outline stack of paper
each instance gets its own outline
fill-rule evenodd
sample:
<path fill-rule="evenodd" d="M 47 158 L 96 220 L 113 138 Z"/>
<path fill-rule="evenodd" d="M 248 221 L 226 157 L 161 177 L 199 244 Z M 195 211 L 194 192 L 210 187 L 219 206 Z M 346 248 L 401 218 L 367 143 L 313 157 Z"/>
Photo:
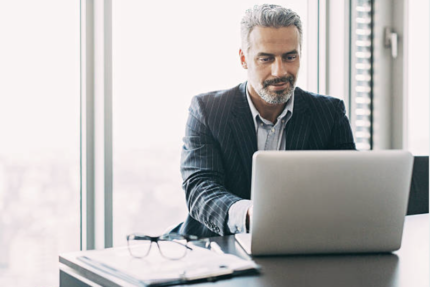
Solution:
<path fill-rule="evenodd" d="M 165 286 L 196 281 L 209 281 L 241 275 L 248 274 L 255 274 L 259 272 L 259 266 L 254 262 L 250 260 L 245 260 L 233 255 L 217 253 L 213 251 L 199 247 L 193 246 L 191 251 L 183 258 L 179 260 L 171 260 L 163 258 L 157 249 L 157 246 L 154 245 L 149 255 L 142 259 L 135 258 L 130 255 L 127 248 L 114 248 L 97 251 L 88 252 L 86 256 L 77 257 L 78 259 L 95 268 L 133 284 L 140 286 Z"/>

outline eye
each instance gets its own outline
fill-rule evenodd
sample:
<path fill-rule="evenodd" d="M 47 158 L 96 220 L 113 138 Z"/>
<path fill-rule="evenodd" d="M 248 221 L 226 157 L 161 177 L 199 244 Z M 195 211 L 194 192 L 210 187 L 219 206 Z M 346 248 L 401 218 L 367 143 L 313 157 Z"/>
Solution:
<path fill-rule="evenodd" d="M 285 60 L 290 62 L 295 60 L 297 58 L 297 54 L 290 54 L 292 55 L 287 55 L 285 58 Z"/>
<path fill-rule="evenodd" d="M 259 56 L 258 61 L 264 63 L 270 62 L 273 58 L 273 57 L 266 56 L 268 57 L 260 57 Z"/>

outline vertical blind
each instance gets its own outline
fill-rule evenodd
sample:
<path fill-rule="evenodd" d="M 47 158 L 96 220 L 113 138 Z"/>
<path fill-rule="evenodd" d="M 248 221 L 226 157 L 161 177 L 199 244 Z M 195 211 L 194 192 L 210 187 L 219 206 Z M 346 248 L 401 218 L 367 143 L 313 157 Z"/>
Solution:
<path fill-rule="evenodd" d="M 352 103 L 353 111 L 352 115 L 353 119 L 353 130 L 356 142 L 357 149 L 362 150 L 368 150 L 372 148 L 372 0 L 355 0 L 352 6 L 352 21 L 351 46 L 352 50 L 351 65 L 351 75 Z"/>

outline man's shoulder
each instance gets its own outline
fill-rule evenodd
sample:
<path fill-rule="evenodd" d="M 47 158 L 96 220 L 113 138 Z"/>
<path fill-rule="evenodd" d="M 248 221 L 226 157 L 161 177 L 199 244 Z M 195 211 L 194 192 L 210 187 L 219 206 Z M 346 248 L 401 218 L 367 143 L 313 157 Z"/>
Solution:
<path fill-rule="evenodd" d="M 217 112 L 221 107 L 224 111 L 231 109 L 236 101 L 241 97 L 245 88 L 245 83 L 242 83 L 230 89 L 213 91 L 205 93 L 199 94 L 193 97 L 190 109 L 195 111 L 197 110 L 201 112 L 208 113 Z"/>
<path fill-rule="evenodd" d="M 192 99 L 197 99 L 197 100 L 205 102 L 212 101 L 220 102 L 221 101 L 230 101 L 234 100 L 234 97 L 240 94 L 240 91 L 244 83 L 242 83 L 232 88 L 223 90 L 219 90 L 203 93 L 197 95 Z"/>
<path fill-rule="evenodd" d="M 308 101 L 323 102 L 335 102 L 337 103 L 342 100 L 331 96 L 319 94 L 307 91 L 304 90 L 298 87 L 295 89 L 299 90 L 299 92 L 300 96 L 306 98 L 304 99 Z"/>
<path fill-rule="evenodd" d="M 343 101 L 340 99 L 331 96 L 319 94 L 303 90 L 299 88 L 296 88 L 297 92 L 297 98 L 294 100 L 297 101 L 300 97 L 300 100 L 306 104 L 309 108 L 316 109 L 320 110 L 326 108 L 331 109 L 335 109 L 342 105 Z"/>

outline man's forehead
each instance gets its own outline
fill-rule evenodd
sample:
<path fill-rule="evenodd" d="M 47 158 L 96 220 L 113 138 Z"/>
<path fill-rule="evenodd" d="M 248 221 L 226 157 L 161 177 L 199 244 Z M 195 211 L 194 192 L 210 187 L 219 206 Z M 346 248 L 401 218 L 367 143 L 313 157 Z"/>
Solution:
<path fill-rule="evenodd" d="M 258 26 L 254 27 L 250 34 L 249 41 L 260 42 L 293 42 L 298 41 L 300 36 L 297 27 L 293 25 L 286 27 L 281 27 L 277 28 L 273 27 L 266 27 Z"/>
<path fill-rule="evenodd" d="M 269 53 L 271 51 L 259 51 L 262 49 L 270 49 L 283 50 L 283 53 L 291 51 L 295 49 L 299 51 L 300 41 L 300 35 L 298 30 L 296 26 L 293 25 L 286 27 L 275 28 L 273 27 L 266 27 L 256 26 L 251 32 L 249 38 L 250 49 L 259 50 L 258 52 L 265 52 Z"/>

